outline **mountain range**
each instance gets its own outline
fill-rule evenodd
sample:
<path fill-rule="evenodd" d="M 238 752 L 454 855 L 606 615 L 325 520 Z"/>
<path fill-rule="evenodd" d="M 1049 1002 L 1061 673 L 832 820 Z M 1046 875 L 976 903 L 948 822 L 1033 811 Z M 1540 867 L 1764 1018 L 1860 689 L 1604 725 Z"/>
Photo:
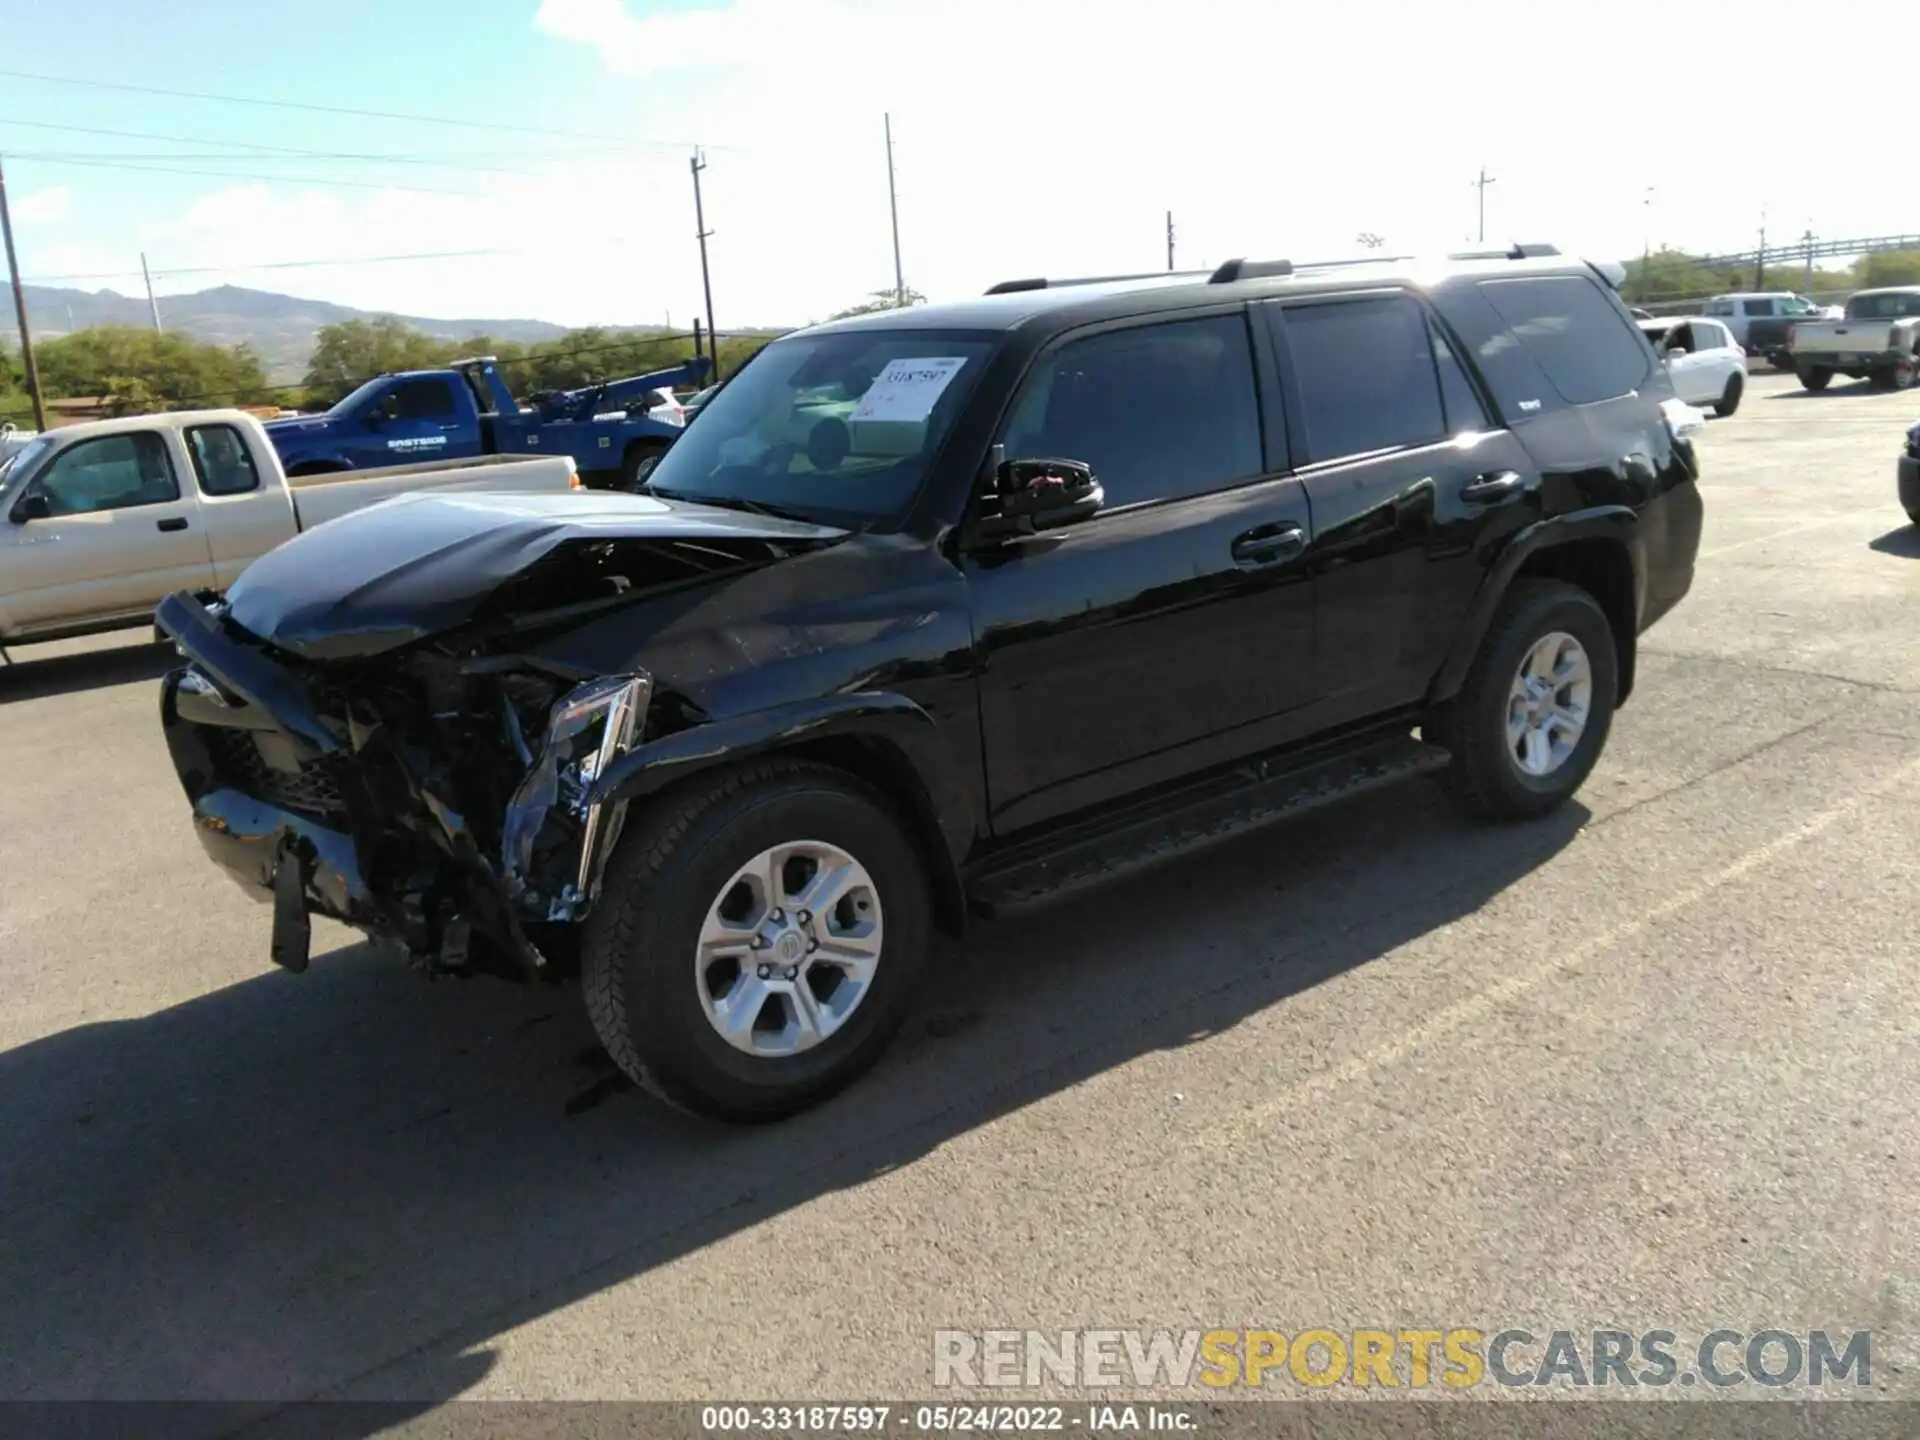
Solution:
<path fill-rule="evenodd" d="M 161 325 L 221 345 L 250 344 L 274 383 L 297 382 L 305 372 L 318 329 L 326 325 L 375 317 L 379 312 L 242 287 L 222 286 L 193 293 L 159 297 Z M 109 290 L 95 291 L 28 285 L 23 289 L 36 342 L 97 325 L 151 325 L 153 316 L 144 297 L 128 297 Z M 569 327 L 531 319 L 438 319 L 402 316 L 409 326 L 436 337 L 458 339 L 481 335 L 527 343 L 563 337 Z M 0 339 L 17 352 L 18 336 L 12 304 L 0 305 Z M 641 330 L 659 327 L 608 327 Z"/>

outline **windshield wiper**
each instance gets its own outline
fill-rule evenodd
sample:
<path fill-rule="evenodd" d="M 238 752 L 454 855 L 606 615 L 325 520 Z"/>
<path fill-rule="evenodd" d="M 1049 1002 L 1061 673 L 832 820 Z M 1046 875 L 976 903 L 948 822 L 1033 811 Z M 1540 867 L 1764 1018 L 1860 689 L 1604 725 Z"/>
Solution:
<path fill-rule="evenodd" d="M 660 497 L 720 508 L 733 509 L 764 516 L 811 524 L 819 523 L 810 517 L 797 511 L 742 497 L 693 495 L 686 492 L 648 486 L 646 492 Z"/>

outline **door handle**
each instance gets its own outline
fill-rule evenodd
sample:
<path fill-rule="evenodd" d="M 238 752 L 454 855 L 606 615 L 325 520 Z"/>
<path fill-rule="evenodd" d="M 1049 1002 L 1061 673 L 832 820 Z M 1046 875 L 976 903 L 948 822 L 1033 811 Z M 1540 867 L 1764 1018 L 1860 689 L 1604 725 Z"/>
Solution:
<path fill-rule="evenodd" d="M 1273 564 L 1292 557 L 1304 547 L 1305 537 L 1302 527 L 1297 523 L 1281 522 L 1260 526 L 1242 533 L 1232 542 L 1231 553 L 1236 565 L 1256 567 Z"/>
<path fill-rule="evenodd" d="M 163 532 L 172 532 L 183 531 L 188 528 L 188 520 L 184 517 L 174 517 L 156 521 L 156 528 Z"/>
<path fill-rule="evenodd" d="M 1462 500 L 1474 503 L 1485 503 L 1505 498 L 1520 490 L 1524 484 L 1523 476 L 1513 471 L 1503 471 L 1480 475 L 1462 487 L 1459 493 Z"/>

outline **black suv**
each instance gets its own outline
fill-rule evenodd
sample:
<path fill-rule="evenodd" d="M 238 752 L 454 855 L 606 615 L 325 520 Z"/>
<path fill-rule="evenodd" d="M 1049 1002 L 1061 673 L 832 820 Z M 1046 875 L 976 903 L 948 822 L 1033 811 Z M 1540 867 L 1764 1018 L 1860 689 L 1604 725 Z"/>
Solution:
<path fill-rule="evenodd" d="M 1542 246 L 1492 254 L 1316 266 L 1234 261 L 1209 274 L 1005 283 L 982 298 L 825 324 L 773 342 L 712 397 L 639 494 L 413 495 L 317 527 L 256 562 L 225 597 L 175 595 L 158 616 L 188 662 L 163 683 L 164 729 L 205 849 L 272 909 L 274 960 L 304 970 L 310 913 L 338 917 L 435 971 L 581 980 L 596 1030 L 621 1068 L 657 1096 L 711 1116 L 765 1120 L 815 1102 L 873 1061 L 908 1008 L 934 929 L 1053 900 L 1355 792 L 1432 771 L 1472 815 L 1515 820 L 1552 810 L 1584 781 L 1634 680 L 1636 638 L 1689 590 L 1702 515 L 1686 408 L 1603 272 Z"/>

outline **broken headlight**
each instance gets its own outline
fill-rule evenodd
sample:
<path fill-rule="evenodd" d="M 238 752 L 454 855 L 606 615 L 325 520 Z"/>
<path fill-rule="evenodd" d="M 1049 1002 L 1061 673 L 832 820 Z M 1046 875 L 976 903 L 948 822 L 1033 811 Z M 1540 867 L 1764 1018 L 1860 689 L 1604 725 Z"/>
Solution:
<path fill-rule="evenodd" d="M 580 685 L 559 699 L 549 711 L 546 732 L 507 808 L 502 830 L 502 860 L 509 893 L 520 906 L 542 919 L 572 920 L 598 889 L 600 866 L 616 839 L 625 807 L 588 803 L 593 784 L 634 742 L 642 728 L 652 693 L 651 678 L 643 674 L 610 676 Z"/>

